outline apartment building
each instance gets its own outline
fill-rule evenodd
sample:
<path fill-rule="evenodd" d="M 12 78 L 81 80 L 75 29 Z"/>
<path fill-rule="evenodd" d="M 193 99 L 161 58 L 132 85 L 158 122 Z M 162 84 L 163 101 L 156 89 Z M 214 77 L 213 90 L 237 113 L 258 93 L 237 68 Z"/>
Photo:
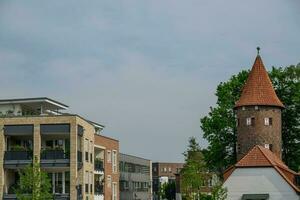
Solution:
<path fill-rule="evenodd" d="M 176 163 L 158 162 L 154 162 L 156 163 L 152 163 L 152 169 L 153 189 L 153 199 L 159 199 L 159 190 L 162 184 L 170 182 L 176 182 L 176 174 L 178 174 L 183 167 L 184 164 L 182 163 Z"/>
<path fill-rule="evenodd" d="M 119 141 L 102 135 L 97 134 L 99 135 L 95 135 L 95 143 L 94 147 L 95 157 L 95 170 L 94 174 L 95 184 L 95 200 L 115 200 L 119 199 L 119 168 L 118 164 L 119 160 Z"/>
<path fill-rule="evenodd" d="M 120 153 L 119 163 L 120 167 L 120 200 L 152 200 L 152 164 L 151 160 L 146 159 L 130 155 Z"/>
<path fill-rule="evenodd" d="M 0 199 L 9 200 L 16 199 L 13 188 L 18 187 L 19 176 L 18 171 L 30 164 L 36 159 L 40 164 L 42 170 L 48 173 L 52 186 L 52 192 L 56 200 L 73 200 L 77 199 L 94 200 L 95 193 L 98 189 L 95 180 L 95 167 L 98 163 L 95 157 L 95 153 L 94 148 L 98 141 L 94 142 L 103 128 L 102 125 L 92 122 L 78 115 L 74 114 L 62 113 L 69 107 L 57 101 L 44 97 L 42 98 L 12 99 L 0 100 Z M 107 147 L 103 142 L 102 147 Z M 108 199 L 118 199 L 113 197 Z"/>

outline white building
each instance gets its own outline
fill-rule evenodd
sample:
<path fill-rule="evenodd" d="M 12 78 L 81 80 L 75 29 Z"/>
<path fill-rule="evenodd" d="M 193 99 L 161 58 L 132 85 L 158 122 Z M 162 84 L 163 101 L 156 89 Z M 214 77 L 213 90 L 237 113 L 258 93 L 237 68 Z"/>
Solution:
<path fill-rule="evenodd" d="M 256 146 L 235 165 L 226 170 L 224 174 L 224 179 L 225 181 L 223 186 L 228 189 L 228 199 L 233 200 L 300 200 L 300 174 L 291 170 L 272 152 L 268 149 L 260 146 Z"/>

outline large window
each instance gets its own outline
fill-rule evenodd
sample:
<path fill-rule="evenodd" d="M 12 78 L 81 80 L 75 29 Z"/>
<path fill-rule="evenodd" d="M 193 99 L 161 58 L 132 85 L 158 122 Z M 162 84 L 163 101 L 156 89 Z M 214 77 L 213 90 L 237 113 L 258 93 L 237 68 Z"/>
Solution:
<path fill-rule="evenodd" d="M 93 163 L 93 149 L 94 151 L 93 141 L 90 141 L 90 149 L 89 147 L 90 153 L 90 162 Z"/>
<path fill-rule="evenodd" d="M 112 200 L 117 200 L 117 184 L 118 183 L 114 182 L 112 188 Z"/>
<path fill-rule="evenodd" d="M 115 150 L 113 150 L 112 159 L 112 163 L 113 161 L 112 165 L 112 169 L 113 173 L 116 173 L 117 171 L 117 151 Z"/>
<path fill-rule="evenodd" d="M 93 172 L 90 172 L 89 183 L 90 181 L 90 193 L 92 193 L 93 189 Z"/>
<path fill-rule="evenodd" d="M 111 176 L 109 174 L 107 177 L 107 187 L 110 188 L 111 188 Z"/>
<path fill-rule="evenodd" d="M 111 151 L 109 150 L 107 150 L 107 162 L 110 163 L 111 163 L 111 158 L 112 160 L 111 156 L 112 158 L 111 153 Z"/>
<path fill-rule="evenodd" d="M 48 176 L 50 178 L 52 186 L 52 192 L 55 194 L 66 194 L 70 193 L 70 173 L 68 172 L 57 172 L 55 173 L 49 173 Z"/>
<path fill-rule="evenodd" d="M 85 153 L 85 159 L 87 163 L 89 160 L 89 140 L 87 139 L 85 139 L 84 147 Z"/>
<path fill-rule="evenodd" d="M 85 193 L 89 193 L 89 173 L 87 170 L 85 173 Z"/>

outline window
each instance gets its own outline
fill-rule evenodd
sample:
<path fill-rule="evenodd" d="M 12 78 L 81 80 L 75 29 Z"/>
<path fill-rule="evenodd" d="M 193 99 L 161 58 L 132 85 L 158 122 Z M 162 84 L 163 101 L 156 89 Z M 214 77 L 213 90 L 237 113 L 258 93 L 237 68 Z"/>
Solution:
<path fill-rule="evenodd" d="M 111 188 L 111 176 L 109 174 L 107 177 L 107 187 L 110 188 Z"/>
<path fill-rule="evenodd" d="M 254 126 L 255 124 L 255 118 L 253 117 L 249 118 L 246 118 L 246 125 L 249 126 Z"/>
<path fill-rule="evenodd" d="M 87 163 L 89 160 L 89 140 L 87 139 L 85 139 L 84 147 L 85 151 L 85 159 Z"/>
<path fill-rule="evenodd" d="M 167 172 L 167 168 L 165 166 L 164 168 L 164 172 Z"/>
<path fill-rule="evenodd" d="M 169 167 L 169 173 L 173 172 L 172 171 L 171 167 Z"/>
<path fill-rule="evenodd" d="M 111 163 L 111 159 L 112 155 L 111 157 L 111 151 L 109 149 L 107 152 L 107 162 L 110 163 Z"/>
<path fill-rule="evenodd" d="M 85 193 L 89 193 L 89 173 L 87 170 L 85 173 Z"/>
<path fill-rule="evenodd" d="M 113 184 L 112 193 L 112 200 L 117 200 L 117 183 L 114 182 Z"/>
<path fill-rule="evenodd" d="M 113 164 L 112 165 L 112 169 L 113 173 L 116 173 L 117 171 L 117 151 L 115 150 L 113 150 L 112 159 Z"/>
<path fill-rule="evenodd" d="M 264 118 L 264 124 L 267 126 L 271 126 L 272 124 L 272 118 Z"/>
<path fill-rule="evenodd" d="M 90 181 L 90 193 L 92 193 L 93 189 L 93 172 L 90 172 L 89 183 Z"/>
<path fill-rule="evenodd" d="M 246 118 L 246 125 L 249 126 L 251 125 L 251 118 Z"/>
<path fill-rule="evenodd" d="M 93 163 L 93 148 L 94 150 L 93 145 L 93 141 L 90 141 L 90 162 Z"/>

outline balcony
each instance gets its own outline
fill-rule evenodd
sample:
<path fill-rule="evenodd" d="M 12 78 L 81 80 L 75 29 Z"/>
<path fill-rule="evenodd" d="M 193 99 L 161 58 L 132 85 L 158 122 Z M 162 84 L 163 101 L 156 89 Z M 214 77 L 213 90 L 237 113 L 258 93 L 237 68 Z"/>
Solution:
<path fill-rule="evenodd" d="M 4 167 L 7 169 L 15 169 L 22 168 L 32 163 L 32 151 L 24 150 L 15 150 L 11 151 L 5 151 L 4 158 Z"/>
<path fill-rule="evenodd" d="M 60 149 L 52 149 L 48 150 L 43 150 L 41 154 L 41 167 L 45 168 L 54 167 L 69 167 L 70 165 L 70 154 Z"/>
<path fill-rule="evenodd" d="M 94 164 L 94 170 L 97 172 L 104 172 L 104 164 L 103 160 L 97 159 L 95 159 Z"/>

